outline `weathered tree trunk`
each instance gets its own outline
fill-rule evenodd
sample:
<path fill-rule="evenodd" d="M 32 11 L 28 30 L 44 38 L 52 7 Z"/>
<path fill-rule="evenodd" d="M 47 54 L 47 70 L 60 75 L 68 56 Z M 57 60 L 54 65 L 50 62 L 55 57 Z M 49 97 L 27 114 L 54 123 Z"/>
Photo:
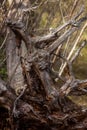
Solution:
<path fill-rule="evenodd" d="M 27 55 L 27 51 L 25 46 L 24 45 L 23 41 L 20 41 L 20 37 L 18 40 L 17 37 L 16 38 L 14 34 L 8 27 L 7 34 L 8 32 L 8 37 L 6 45 L 6 54 L 8 58 L 7 59 L 7 68 L 9 80 L 9 82 L 11 86 L 11 87 L 15 89 L 15 91 L 19 91 L 25 87 L 24 79 L 21 65 L 20 57 L 23 56 Z M 15 1 L 15 2 L 11 0 L 9 0 L 9 5 L 11 6 L 13 4 L 12 8 L 9 11 L 8 15 L 8 19 L 11 19 L 9 20 L 13 19 L 14 23 L 19 20 L 23 21 L 21 20 L 26 19 L 23 22 L 23 24 L 26 24 L 26 22 L 25 22 L 27 18 L 27 15 L 26 17 L 22 15 L 23 8 L 25 8 L 29 7 L 26 5 L 29 5 L 30 2 L 26 0 L 25 0 L 22 2 L 19 0 Z M 19 48 L 21 48 L 21 54 L 18 53 L 20 53 L 18 49 Z M 22 8 L 22 6 L 23 6 L 25 7 Z"/>
<path fill-rule="evenodd" d="M 23 5 L 27 10 L 28 1 L 23 0 L 21 4 L 22 4 L 20 8 L 17 6 L 19 1 L 14 1 L 12 9 L 8 14 L 8 18 L 6 22 L 8 29 L 8 37 L 6 45 L 7 65 L 8 75 L 9 81 L 6 85 L 0 78 L 0 115 L 3 111 L 3 113 L 0 117 L 0 129 L 3 130 L 41 130 L 39 129 L 46 130 L 66 130 L 64 129 L 71 130 L 83 130 L 87 129 L 87 110 L 81 108 L 74 103 L 68 98 L 68 95 L 71 91 L 73 94 L 73 88 L 78 88 L 78 86 L 87 84 L 87 80 L 81 81 L 77 79 L 72 75 L 72 71 L 71 64 L 74 60 L 77 55 L 70 60 L 72 61 L 66 61 L 68 66 L 67 68 L 69 73 L 68 78 L 62 79 L 63 77 L 58 77 L 58 73 L 54 72 L 51 66 L 51 57 L 53 53 L 54 53 L 58 46 L 62 45 L 66 39 L 76 31 L 81 24 L 86 19 L 85 17 L 76 19 L 81 13 L 76 17 L 61 27 L 51 34 L 41 37 L 37 37 L 33 38 L 28 35 L 26 29 L 24 29 L 24 24 L 26 24 L 26 17 L 19 10 L 23 11 Z M 55 81 L 55 77 L 59 78 L 63 80 L 64 84 L 59 90 L 57 87 Z M 59 37 L 56 34 L 69 24 L 71 27 L 69 30 Z M 59 58 L 64 58 L 59 54 L 58 54 Z M 82 49 L 82 45 L 80 49 Z M 24 51 L 25 48 L 25 53 Z"/>

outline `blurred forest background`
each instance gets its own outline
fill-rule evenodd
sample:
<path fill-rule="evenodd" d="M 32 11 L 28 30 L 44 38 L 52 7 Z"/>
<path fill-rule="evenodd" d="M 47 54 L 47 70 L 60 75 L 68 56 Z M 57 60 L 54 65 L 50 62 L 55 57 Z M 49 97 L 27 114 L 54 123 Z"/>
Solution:
<path fill-rule="evenodd" d="M 28 18 L 28 22 L 27 22 L 29 34 L 33 37 L 35 37 L 35 35 L 41 36 L 55 30 L 58 26 L 62 25 L 65 23 L 79 11 L 82 6 L 84 7 L 84 13 L 87 14 L 87 0 L 35 0 L 30 0 L 32 7 L 37 7 L 32 10 L 28 12 L 27 13 L 29 13 Z M 5 30 L 3 27 L 3 26 L 4 18 L 6 14 L 7 11 L 8 13 L 9 5 L 8 1 L 4 3 L 3 0 L 0 0 L 1 4 L 0 2 L 0 75 L 2 79 L 6 80 L 7 75 L 6 64 L 5 45 L 4 40 L 6 36 Z M 68 38 L 66 41 L 66 43 L 62 49 L 62 53 L 67 57 L 69 54 L 74 44 L 77 43 L 75 48 L 74 52 L 76 51 L 79 45 L 83 40 L 87 40 L 87 21 L 84 26 L 76 32 L 74 33 L 72 38 Z M 87 77 L 87 44 L 84 49 L 81 51 L 80 55 L 77 59 L 75 63 L 73 65 L 73 70 L 75 74 L 76 77 L 80 79 L 86 79 Z M 86 105 L 87 107 L 86 101 L 87 97 L 85 96 L 81 96 L 83 97 L 77 97 L 77 100 L 73 100 L 80 104 Z M 58 70 L 60 65 L 60 63 L 57 63 L 57 59 L 55 62 L 56 62 L 55 69 Z M 72 99 L 75 99 L 75 97 L 72 97 Z M 2 5 L 2 1 L 3 3 Z M 26 16 L 26 12 L 25 14 Z M 3 29 L 2 31 L 2 27 Z M 63 31 L 65 31 L 64 29 Z"/>

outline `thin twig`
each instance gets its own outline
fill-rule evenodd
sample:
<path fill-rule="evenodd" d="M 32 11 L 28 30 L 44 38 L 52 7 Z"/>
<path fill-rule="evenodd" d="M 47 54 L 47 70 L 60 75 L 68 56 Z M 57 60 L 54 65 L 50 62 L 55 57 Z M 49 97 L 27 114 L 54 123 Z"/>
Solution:
<path fill-rule="evenodd" d="M 0 51 L 2 49 L 5 44 L 8 37 L 9 32 L 8 34 L 7 32 L 4 40 L 1 46 L 0 47 Z"/>
<path fill-rule="evenodd" d="M 73 47 L 67 58 L 68 61 L 71 57 L 79 41 L 84 31 L 84 30 L 87 26 L 87 22 L 86 22 L 82 29 L 81 30 L 81 31 L 75 42 Z M 65 63 L 62 68 L 60 72 L 59 71 L 59 75 L 63 75 L 62 74 L 66 66 L 66 63 Z"/>
<path fill-rule="evenodd" d="M 79 54 L 84 47 L 87 43 L 86 39 L 84 42 L 83 40 L 83 42 L 76 52 L 73 56 L 70 61 L 71 61 L 72 64 L 75 60 L 79 55 Z"/>
<path fill-rule="evenodd" d="M 18 117 L 20 113 L 21 112 L 17 111 L 16 106 L 17 108 L 17 103 L 19 100 L 23 95 L 26 89 L 26 87 L 24 87 L 24 88 L 20 94 L 16 99 L 14 102 L 13 110 L 12 115 L 13 113 L 14 117 Z"/>

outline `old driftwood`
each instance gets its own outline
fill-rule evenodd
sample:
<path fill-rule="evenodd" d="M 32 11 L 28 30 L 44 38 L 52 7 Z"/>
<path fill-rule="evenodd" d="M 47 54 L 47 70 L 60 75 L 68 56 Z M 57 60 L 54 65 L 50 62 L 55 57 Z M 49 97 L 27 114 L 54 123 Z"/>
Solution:
<path fill-rule="evenodd" d="M 75 60 L 86 43 L 86 41 L 84 41 L 70 61 L 67 60 L 60 52 L 56 55 L 55 51 L 60 45 L 64 44 L 64 41 L 77 30 L 86 19 L 86 17 L 78 18 L 82 11 L 82 9 L 79 14 L 62 26 L 58 28 L 53 32 L 45 36 L 41 37 L 32 37 L 27 34 L 25 30 L 22 22 L 18 21 L 13 22 L 11 19 L 7 19 L 6 22 L 7 27 L 9 28 L 7 44 L 7 57 L 8 57 L 7 61 L 8 75 L 9 79 L 8 83 L 6 83 L 0 79 L 0 129 L 7 130 L 41 130 L 39 129 L 46 130 L 65 130 L 63 129 L 72 130 L 83 130 L 87 129 L 87 110 L 82 108 L 83 107 L 78 106 L 69 99 L 68 95 L 77 93 L 78 94 L 85 94 L 87 91 L 85 87 L 87 84 L 87 80 L 83 80 L 75 79 L 72 70 L 72 64 Z M 68 75 L 63 78 L 56 72 L 53 70 L 52 61 L 52 55 L 55 55 L 60 59 L 64 60 L 67 64 L 67 71 Z M 71 28 L 63 34 L 61 36 L 57 36 L 58 32 L 59 32 L 67 26 L 71 26 Z M 63 81 L 63 84 L 59 90 L 55 82 L 56 77 L 57 78 Z M 22 43 L 26 44 L 25 45 L 26 54 L 22 56 Z"/>

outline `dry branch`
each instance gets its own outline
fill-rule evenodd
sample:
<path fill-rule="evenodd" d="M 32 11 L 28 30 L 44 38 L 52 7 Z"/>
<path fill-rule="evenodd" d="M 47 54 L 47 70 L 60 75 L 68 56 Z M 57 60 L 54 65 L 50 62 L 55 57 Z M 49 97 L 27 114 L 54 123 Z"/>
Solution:
<path fill-rule="evenodd" d="M 3 121 L 9 117 L 10 123 L 6 122 L 8 124 L 9 124 L 7 128 L 9 130 L 29 130 L 27 129 L 34 130 L 41 130 L 39 129 L 46 130 L 63 130 L 65 129 L 70 130 L 74 130 L 79 129 L 80 124 L 82 129 L 86 129 L 87 127 L 86 123 L 87 119 L 87 110 L 82 109 L 82 107 L 77 105 L 71 101 L 68 97 L 69 94 L 74 90 L 79 90 L 86 92 L 85 86 L 87 85 L 87 80 L 80 80 L 75 78 L 73 73 L 72 70 L 72 63 L 76 58 L 85 44 L 84 42 L 70 61 L 58 54 L 59 55 L 55 55 L 58 56 L 59 60 L 62 58 L 67 64 L 67 68 L 69 73 L 69 75 L 67 79 L 66 76 L 63 78 L 54 71 L 53 71 L 51 62 L 52 56 L 57 48 L 61 45 L 65 43 L 63 42 L 76 31 L 79 29 L 83 22 L 87 19 L 85 16 L 81 18 L 78 17 L 82 14 L 83 10 L 81 9 L 79 13 L 76 16 L 60 27 L 56 29 L 51 33 L 42 37 L 37 38 L 39 37 L 32 38 L 29 34 L 28 36 L 27 29 L 26 31 L 24 25 L 22 22 L 9 20 L 6 21 L 7 25 L 8 28 L 9 26 L 9 34 L 7 48 L 7 54 L 10 54 L 7 60 L 8 64 L 8 72 L 9 70 L 8 76 L 13 79 L 14 77 L 15 81 L 12 85 L 11 81 L 10 79 L 8 85 L 1 80 L 0 81 L 0 107 L 1 111 L 3 108 L 3 114 L 5 115 L 5 119 L 3 117 L 0 117 L 0 122 L 2 119 L 2 124 L 4 123 Z M 62 80 L 63 80 L 63 84 L 58 90 L 56 84 L 52 76 L 55 75 Z M 24 43 L 28 51 L 27 56 L 23 55 L 24 56 L 21 55 L 22 43 L 23 42 Z M 17 14 L 18 5 L 17 8 L 13 6 L 16 10 L 11 12 L 10 16 L 15 16 L 14 19 L 17 19 L 17 15 L 21 16 Z M 20 88 L 20 90 L 18 94 L 13 86 L 17 83 L 18 79 L 21 86 L 18 84 Z M 60 36 L 56 35 L 68 26 L 72 27 Z M 42 43 L 45 43 L 41 49 L 37 46 L 44 44 Z M 16 50 L 17 48 L 20 52 L 21 53 L 16 54 Z M 21 14 L 23 19 L 24 15 L 22 14 Z M 15 67 L 16 62 L 18 66 Z M 21 73 L 21 76 L 17 75 Z M 1 129 L 3 128 L 1 125 Z M 27 9 L 26 7 L 25 12 Z"/>

